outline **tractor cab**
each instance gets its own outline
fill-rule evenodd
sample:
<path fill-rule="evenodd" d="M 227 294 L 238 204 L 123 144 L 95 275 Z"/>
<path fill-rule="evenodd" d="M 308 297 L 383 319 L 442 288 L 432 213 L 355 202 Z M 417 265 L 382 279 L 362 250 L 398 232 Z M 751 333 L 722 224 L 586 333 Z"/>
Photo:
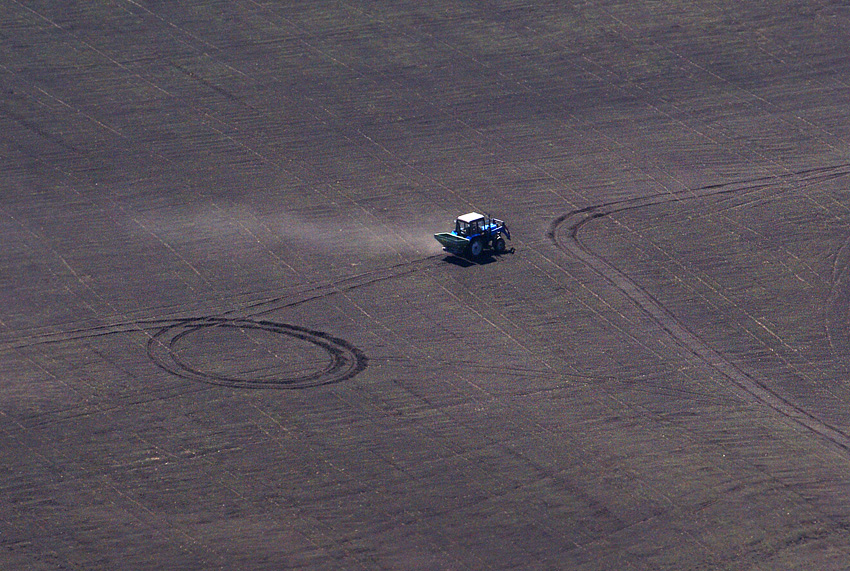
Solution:
<path fill-rule="evenodd" d="M 475 212 L 471 212 L 457 218 L 455 228 L 455 232 L 458 236 L 467 237 L 476 236 L 482 233 L 486 225 L 484 215 Z"/>

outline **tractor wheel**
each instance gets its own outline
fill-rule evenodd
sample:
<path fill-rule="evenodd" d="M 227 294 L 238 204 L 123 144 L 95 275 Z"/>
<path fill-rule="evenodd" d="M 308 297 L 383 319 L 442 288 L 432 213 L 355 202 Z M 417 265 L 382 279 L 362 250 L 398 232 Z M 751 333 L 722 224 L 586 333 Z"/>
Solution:
<path fill-rule="evenodd" d="M 504 239 L 500 236 L 495 240 L 493 245 L 494 249 L 497 254 L 503 254 L 506 250 L 506 244 Z"/>
<path fill-rule="evenodd" d="M 477 258 L 481 253 L 483 249 L 483 245 L 481 240 L 476 239 L 471 242 L 469 249 L 469 253 L 472 258 Z"/>

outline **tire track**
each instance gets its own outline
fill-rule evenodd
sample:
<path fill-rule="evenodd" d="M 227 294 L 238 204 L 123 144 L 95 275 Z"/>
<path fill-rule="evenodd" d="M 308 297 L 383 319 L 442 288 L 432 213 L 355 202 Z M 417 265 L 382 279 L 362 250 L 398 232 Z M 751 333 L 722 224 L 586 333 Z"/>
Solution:
<path fill-rule="evenodd" d="M 208 384 L 238 388 L 265 388 L 302 389 L 338 382 L 352 378 L 367 368 L 369 359 L 364 352 L 347 341 L 324 332 L 261 318 L 265 315 L 335 295 L 344 295 L 348 291 L 409 275 L 429 268 L 441 256 L 433 255 L 329 282 L 316 284 L 300 294 L 274 297 L 252 301 L 241 307 L 206 316 L 141 319 L 87 327 L 67 331 L 42 333 L 0 344 L 0 349 L 17 350 L 43 345 L 88 340 L 111 335 L 143 332 L 148 338 L 146 345 L 147 356 L 160 368 L 179 377 Z M 288 337 L 318 348 L 328 354 L 328 364 L 316 370 L 297 375 L 283 375 L 273 379 L 229 376 L 198 369 L 180 357 L 175 345 L 198 331 L 215 327 L 226 329 L 237 329 L 243 332 L 255 330 L 268 332 L 277 336 Z"/>
<path fill-rule="evenodd" d="M 616 213 L 673 202 L 716 197 L 743 191 L 750 192 L 764 186 L 762 179 L 746 187 L 735 185 L 731 188 L 719 187 L 707 187 L 700 192 L 688 191 L 660 194 L 648 197 L 621 201 L 569 211 L 554 219 L 547 232 L 547 237 L 559 250 L 577 259 L 624 295 L 693 358 L 715 370 L 732 383 L 736 393 L 750 403 L 768 407 L 792 422 L 819 436 L 843 452 L 850 452 L 850 435 L 826 423 L 810 412 L 772 390 L 754 374 L 731 362 L 690 329 L 645 288 L 641 286 L 607 259 L 592 250 L 581 241 L 580 234 L 586 225 L 596 220 Z M 834 172 L 823 173 L 823 169 L 815 169 L 819 176 L 835 176 Z M 794 177 L 808 173 L 793 173 Z M 844 164 L 836 169 L 845 169 Z"/>
<path fill-rule="evenodd" d="M 313 387 L 345 380 L 356 375 L 367 367 L 368 360 L 364 353 L 346 341 L 319 331 L 265 320 L 206 318 L 188 320 L 160 330 L 147 342 L 147 353 L 159 367 L 181 378 L 211 384 L 236 388 L 284 388 L 289 389 Z M 241 332 L 252 331 L 266 331 L 280 336 L 293 338 L 314 346 L 326 352 L 330 359 L 324 367 L 306 373 L 272 378 L 255 378 L 221 374 L 197 368 L 180 356 L 177 344 L 192 335 L 209 328 L 235 329 Z"/>
<path fill-rule="evenodd" d="M 848 237 L 837 250 L 834 255 L 831 285 L 827 305 L 825 331 L 829 344 L 830 351 L 834 358 L 843 365 L 843 369 L 847 373 L 849 364 L 846 356 L 850 353 L 850 329 L 848 309 L 850 305 L 850 290 L 846 285 L 850 271 L 850 237 Z"/>

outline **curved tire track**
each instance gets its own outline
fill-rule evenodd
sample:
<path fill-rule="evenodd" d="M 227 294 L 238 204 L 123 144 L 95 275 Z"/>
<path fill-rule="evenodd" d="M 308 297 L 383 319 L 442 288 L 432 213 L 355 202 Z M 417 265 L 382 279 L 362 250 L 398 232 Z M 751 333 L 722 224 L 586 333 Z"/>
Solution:
<path fill-rule="evenodd" d="M 214 315 L 202 317 L 143 319 L 58 332 L 36 333 L 13 343 L 0 340 L 0 347 L 19 348 L 132 332 L 143 332 L 149 337 L 146 346 L 147 354 L 158 367 L 176 376 L 203 383 L 236 388 L 255 388 L 300 389 L 335 383 L 354 377 L 368 367 L 369 359 L 361 350 L 346 341 L 323 332 L 294 325 L 259 319 L 263 315 L 420 271 L 436 260 L 440 255 L 430 255 L 325 283 L 315 284 L 299 296 L 281 296 L 250 301 L 240 307 Z M 275 379 L 245 378 L 223 375 L 197 369 L 180 357 L 175 345 L 188 336 L 202 329 L 214 327 L 261 330 L 296 339 L 315 346 L 328 353 L 329 362 L 325 367 L 304 375 L 279 377 Z M 157 331 L 151 335 L 150 330 Z"/>
<path fill-rule="evenodd" d="M 661 195 L 584 208 L 566 213 L 553 220 L 546 236 L 563 252 L 574 257 L 603 278 L 629 299 L 683 349 L 728 379 L 737 389 L 737 393 L 749 402 L 768 407 L 786 418 L 823 438 L 846 453 L 850 451 L 850 435 L 824 422 L 813 414 L 773 391 L 749 372 L 731 362 L 708 344 L 679 320 L 655 297 L 602 256 L 595 253 L 580 241 L 580 231 L 590 222 L 617 212 L 638 208 L 642 208 L 677 200 L 687 200 L 729 193 L 729 188 L 700 195 L 682 196 Z"/>
<path fill-rule="evenodd" d="M 354 377 L 368 366 L 368 359 L 360 350 L 346 341 L 321 332 L 297 326 L 269 321 L 240 318 L 232 319 L 213 317 L 183 320 L 161 329 L 148 340 L 147 351 L 151 359 L 161 368 L 181 378 L 204 383 L 235 388 L 252 388 L 301 389 L 339 382 Z M 271 379 L 229 376 L 199 369 L 182 359 L 174 346 L 185 337 L 207 328 L 231 328 L 240 330 L 253 329 L 293 338 L 320 348 L 328 354 L 330 360 L 323 368 L 301 375 L 285 376 Z"/>

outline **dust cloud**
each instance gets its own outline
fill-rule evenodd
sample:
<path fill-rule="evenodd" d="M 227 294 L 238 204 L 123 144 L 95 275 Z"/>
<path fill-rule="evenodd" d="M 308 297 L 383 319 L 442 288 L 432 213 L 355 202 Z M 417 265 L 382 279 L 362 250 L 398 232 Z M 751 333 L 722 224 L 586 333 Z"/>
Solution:
<path fill-rule="evenodd" d="M 434 233 L 444 230 L 447 222 L 420 217 L 402 223 L 396 220 L 382 220 L 379 216 L 361 212 L 347 212 L 342 214 L 331 208 L 300 213 L 290 212 L 265 213 L 244 205 L 223 206 L 213 203 L 204 205 L 140 213 L 132 218 L 131 228 L 134 234 L 145 233 L 162 242 L 207 241 L 221 251 L 230 251 L 230 247 L 250 242 L 261 243 L 268 247 L 284 244 L 318 252 L 361 252 L 363 256 L 412 257 L 430 256 L 441 252 L 441 246 L 433 237 Z"/>

